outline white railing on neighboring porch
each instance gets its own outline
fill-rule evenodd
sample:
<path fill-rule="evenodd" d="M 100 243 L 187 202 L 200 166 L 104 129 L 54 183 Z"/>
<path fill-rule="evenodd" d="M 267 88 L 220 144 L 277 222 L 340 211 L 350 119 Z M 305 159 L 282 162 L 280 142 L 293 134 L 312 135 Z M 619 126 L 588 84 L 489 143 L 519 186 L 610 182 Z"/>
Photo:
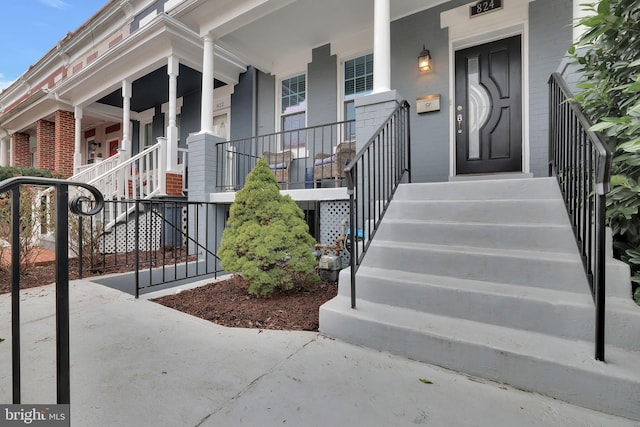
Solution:
<path fill-rule="evenodd" d="M 118 153 L 104 160 L 96 162 L 95 164 L 83 165 L 79 167 L 71 179 L 74 181 L 87 183 L 99 176 L 117 167 L 120 162 L 120 154 Z"/>
<path fill-rule="evenodd" d="M 100 190 L 106 199 L 146 199 L 165 192 L 164 173 L 158 173 L 166 171 L 166 146 L 164 138 L 154 145 L 146 148 L 138 154 L 97 176 L 87 182 Z"/>
<path fill-rule="evenodd" d="M 157 143 L 146 148 L 138 154 L 122 162 L 119 153 L 97 164 L 88 165 L 68 180 L 86 183 L 95 187 L 102 193 L 105 200 L 119 201 L 141 199 L 149 199 L 157 195 L 166 195 L 167 147 L 167 139 L 160 136 Z M 111 229 L 116 223 L 125 219 L 135 205 L 130 203 L 111 203 L 109 209 L 105 210 L 103 227 L 105 231 Z M 41 213 L 48 212 L 47 207 L 53 204 L 54 187 L 41 191 L 36 199 L 35 212 Z M 41 238 L 49 235 L 50 222 L 46 215 L 43 218 Z M 186 149 L 182 153 L 182 175 L 186 176 Z M 74 186 L 70 191 L 83 191 Z M 69 194 L 71 199 L 79 194 Z"/>
<path fill-rule="evenodd" d="M 154 196 L 165 194 L 166 190 L 166 138 L 158 138 L 158 142 L 154 145 L 146 148 L 140 153 L 121 163 L 112 169 L 92 179 L 88 183 L 99 189 L 104 196 L 105 200 L 119 200 L 148 199 Z M 105 212 L 106 216 L 105 228 L 107 229 L 126 217 L 129 204 L 113 204 L 113 208 Z"/>

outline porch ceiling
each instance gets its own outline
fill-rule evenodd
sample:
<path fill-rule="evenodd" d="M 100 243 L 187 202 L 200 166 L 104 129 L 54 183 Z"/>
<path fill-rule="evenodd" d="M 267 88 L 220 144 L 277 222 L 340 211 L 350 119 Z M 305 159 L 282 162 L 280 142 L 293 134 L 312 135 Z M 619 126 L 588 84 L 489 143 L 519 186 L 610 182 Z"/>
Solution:
<path fill-rule="evenodd" d="M 238 57 L 266 72 L 272 72 L 275 62 L 301 52 L 309 52 L 311 49 L 362 31 L 373 31 L 374 7 L 372 0 L 315 0 L 277 1 L 273 0 L 258 2 L 271 4 L 272 12 L 257 17 L 249 22 L 222 21 L 213 19 L 207 21 L 206 17 L 213 13 L 216 2 L 204 2 L 192 10 L 188 16 L 179 17 L 189 25 L 199 24 L 201 34 L 208 32 L 213 34 L 217 44 L 228 50 Z M 450 0 L 404 0 L 390 2 L 392 21 Z M 197 14 L 198 18 L 189 15 Z"/>

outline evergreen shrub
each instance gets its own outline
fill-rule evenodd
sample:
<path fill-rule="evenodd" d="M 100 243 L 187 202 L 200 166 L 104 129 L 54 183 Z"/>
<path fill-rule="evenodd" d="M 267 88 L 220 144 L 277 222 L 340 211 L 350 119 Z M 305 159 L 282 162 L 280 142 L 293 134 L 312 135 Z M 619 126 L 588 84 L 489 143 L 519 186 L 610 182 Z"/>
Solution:
<path fill-rule="evenodd" d="M 288 195 L 281 195 L 279 186 L 273 173 L 262 158 L 247 177 L 245 186 L 237 192 L 235 200 L 230 209 L 230 216 L 222 237 L 221 245 L 218 252 L 222 266 L 228 273 L 239 273 L 249 284 L 249 294 L 261 297 L 271 296 L 276 290 L 287 290 L 299 283 L 309 285 L 317 282 L 319 278 L 315 270 L 316 260 L 312 252 L 315 242 L 309 231 L 302 211 Z"/>

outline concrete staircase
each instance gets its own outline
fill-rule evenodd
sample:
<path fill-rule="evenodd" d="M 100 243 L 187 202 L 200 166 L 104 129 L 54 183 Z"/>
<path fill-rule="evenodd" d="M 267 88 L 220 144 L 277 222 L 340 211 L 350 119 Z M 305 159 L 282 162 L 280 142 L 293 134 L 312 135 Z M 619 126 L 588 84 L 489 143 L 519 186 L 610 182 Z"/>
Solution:
<path fill-rule="evenodd" d="M 350 309 L 349 270 L 342 270 L 338 296 L 320 307 L 320 332 L 345 341 L 397 354 L 550 396 L 592 409 L 640 420 L 640 310 L 629 297 L 611 296 L 607 300 L 606 363 L 594 360 L 594 306 L 563 202 L 555 180 L 551 178 L 538 178 L 401 185 L 357 273 L 357 309 Z"/>

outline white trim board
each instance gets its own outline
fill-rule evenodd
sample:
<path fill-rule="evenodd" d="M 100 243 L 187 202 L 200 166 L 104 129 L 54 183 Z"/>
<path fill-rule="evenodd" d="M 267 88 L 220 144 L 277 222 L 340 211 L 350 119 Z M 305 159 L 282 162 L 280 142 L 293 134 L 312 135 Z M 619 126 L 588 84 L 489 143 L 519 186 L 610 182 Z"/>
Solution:
<path fill-rule="evenodd" d="M 455 112 L 454 108 L 455 88 L 455 51 L 462 49 L 521 34 L 522 76 L 522 173 L 530 173 L 529 111 L 529 3 L 536 0 L 524 0 L 516 2 L 504 2 L 503 9 L 471 18 L 469 14 L 469 8 L 475 1 L 441 13 L 441 28 L 448 28 L 449 50 L 449 114 L 450 118 L 449 145 L 450 149 L 449 176 L 456 176 L 455 129 Z"/>

